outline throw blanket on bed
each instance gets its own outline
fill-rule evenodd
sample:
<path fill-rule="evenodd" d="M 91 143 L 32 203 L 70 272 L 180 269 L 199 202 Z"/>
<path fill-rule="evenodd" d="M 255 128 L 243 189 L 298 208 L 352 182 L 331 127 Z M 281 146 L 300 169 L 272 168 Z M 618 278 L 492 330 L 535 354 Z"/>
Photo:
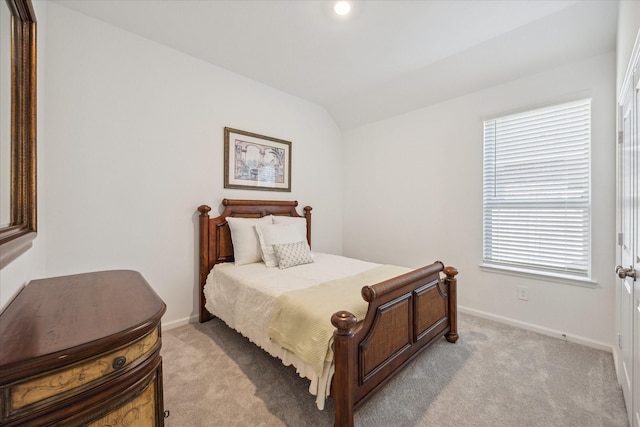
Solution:
<path fill-rule="evenodd" d="M 366 285 L 372 285 L 411 271 L 409 268 L 388 265 L 384 265 L 356 275 L 323 283 L 309 288 L 287 292 L 278 297 L 275 304 L 269 330 L 269 338 L 313 367 L 318 376 L 322 375 L 325 361 L 331 361 L 333 357 L 332 345 L 334 328 L 330 320 L 332 315 L 341 310 L 346 310 L 354 314 L 359 321 L 364 319 L 369 305 L 361 296 L 361 288 Z"/>

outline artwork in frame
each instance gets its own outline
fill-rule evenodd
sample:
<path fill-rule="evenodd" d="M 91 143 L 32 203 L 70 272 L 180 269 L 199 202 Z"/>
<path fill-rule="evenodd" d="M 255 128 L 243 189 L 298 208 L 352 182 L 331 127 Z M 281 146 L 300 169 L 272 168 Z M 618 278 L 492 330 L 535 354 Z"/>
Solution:
<path fill-rule="evenodd" d="M 224 188 L 263 190 L 274 191 L 291 191 L 291 142 L 275 138 L 231 128 L 225 126 L 224 131 Z"/>

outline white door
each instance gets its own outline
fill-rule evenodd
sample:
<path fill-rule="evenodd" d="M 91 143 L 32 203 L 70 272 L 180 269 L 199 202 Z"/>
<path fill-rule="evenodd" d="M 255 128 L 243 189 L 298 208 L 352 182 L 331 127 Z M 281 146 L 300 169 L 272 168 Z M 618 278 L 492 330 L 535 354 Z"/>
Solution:
<path fill-rule="evenodd" d="M 619 277 L 617 294 L 618 298 L 619 328 L 618 379 L 622 387 L 628 414 L 630 425 L 640 427 L 640 280 L 635 280 L 640 270 L 640 235 L 640 224 L 638 218 L 640 211 L 639 197 L 640 183 L 638 176 L 639 161 L 638 134 L 640 111 L 640 94 L 636 69 L 638 57 L 637 46 L 631 61 L 635 65 L 629 69 L 633 71 L 627 76 L 619 101 L 619 117 L 618 184 L 618 209 L 619 219 L 618 252 L 617 257 L 619 264 L 616 268 L 616 273 Z"/>
<path fill-rule="evenodd" d="M 629 229 L 631 250 L 623 249 L 621 255 L 621 265 L 623 269 L 619 271 L 619 275 L 624 276 L 624 286 L 634 286 L 634 302 L 633 310 L 634 324 L 634 371 L 633 412 L 633 426 L 640 427 L 640 219 L 640 180 L 639 176 L 640 168 L 640 80 L 638 71 L 635 71 L 633 81 L 634 113 L 635 117 L 633 121 L 631 143 L 622 154 L 629 163 L 628 168 L 630 175 L 626 180 L 631 192 L 631 199 L 628 207 L 623 207 L 623 215 L 628 217 Z"/>

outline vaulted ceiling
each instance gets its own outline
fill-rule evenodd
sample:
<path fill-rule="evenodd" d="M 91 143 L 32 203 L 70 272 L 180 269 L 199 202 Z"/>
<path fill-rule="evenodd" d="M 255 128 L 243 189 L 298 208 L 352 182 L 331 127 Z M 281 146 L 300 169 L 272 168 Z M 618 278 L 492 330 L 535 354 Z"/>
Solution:
<path fill-rule="evenodd" d="M 615 50 L 618 2 L 614 0 L 526 0 L 358 1 L 354 1 L 352 13 L 346 18 L 340 18 L 332 12 L 333 1 L 290 1 L 260 0 L 256 1 L 126 0 L 55 0 L 61 5 L 296 96 L 324 106 L 340 127 L 346 129 L 406 112 L 497 84 L 568 63 Z"/>

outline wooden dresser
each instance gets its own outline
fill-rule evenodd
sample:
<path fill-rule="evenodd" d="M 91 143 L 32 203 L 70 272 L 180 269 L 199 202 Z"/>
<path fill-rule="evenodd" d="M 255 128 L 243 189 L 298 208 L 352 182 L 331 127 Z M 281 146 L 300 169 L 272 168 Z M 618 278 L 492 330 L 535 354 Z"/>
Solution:
<path fill-rule="evenodd" d="M 31 281 L 0 315 L 0 425 L 5 426 L 122 426 L 162 426 L 164 422 L 160 321 L 167 307 L 138 272 L 122 270 L 81 274 Z"/>

